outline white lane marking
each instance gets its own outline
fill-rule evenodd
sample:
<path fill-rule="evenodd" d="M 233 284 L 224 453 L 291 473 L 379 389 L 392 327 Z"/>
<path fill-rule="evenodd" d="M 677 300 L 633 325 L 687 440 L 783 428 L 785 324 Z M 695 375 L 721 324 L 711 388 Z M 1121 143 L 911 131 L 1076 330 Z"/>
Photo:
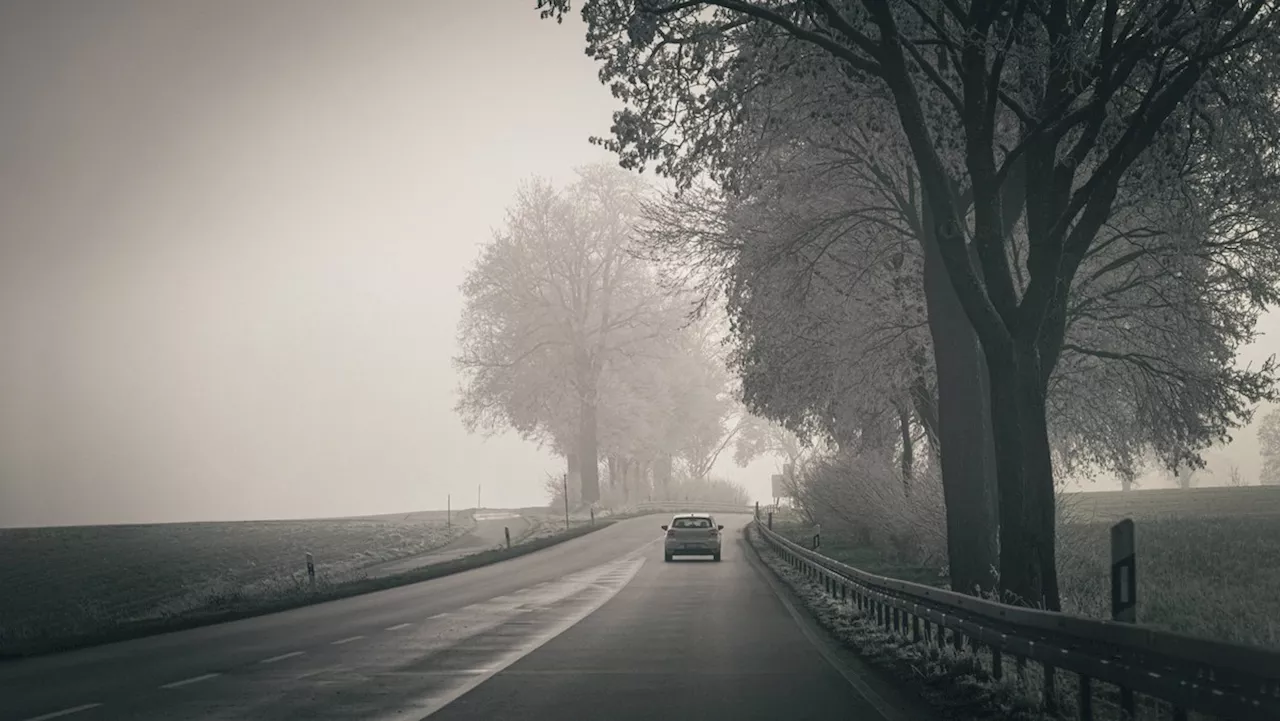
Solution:
<path fill-rule="evenodd" d="M 393 631 L 402 629 L 411 626 L 412 624 L 407 622 L 394 625 L 386 628 L 385 631 Z"/>
<path fill-rule="evenodd" d="M 425 719 L 519 660 L 560 635 L 596 611 L 615 596 L 632 581 L 647 559 L 629 554 L 622 561 L 630 564 L 625 576 L 614 583 L 587 606 L 566 619 L 562 620 L 538 636 L 502 657 L 490 668 L 438 697 L 429 700 L 423 706 L 408 712 L 402 718 L 406 721 L 420 721 Z"/>
<path fill-rule="evenodd" d="M 274 663 L 286 659 L 306 654 L 304 651 L 295 651 L 264 659 L 258 663 L 267 664 Z"/>
<path fill-rule="evenodd" d="M 341 645 L 365 638 L 361 635 L 357 635 L 331 642 L 331 645 Z"/>
<path fill-rule="evenodd" d="M 177 688 L 210 679 L 219 676 L 219 673 L 209 673 L 166 684 L 161 685 L 161 688 Z"/>
<path fill-rule="evenodd" d="M 101 703 L 89 703 L 34 717 L 26 719 L 25 721 L 44 721 L 65 716 L 83 711 L 101 706 Z"/>
<path fill-rule="evenodd" d="M 448 611 L 443 613 L 439 613 L 429 617 L 428 620 L 432 620 L 442 618 L 448 616 Z"/>

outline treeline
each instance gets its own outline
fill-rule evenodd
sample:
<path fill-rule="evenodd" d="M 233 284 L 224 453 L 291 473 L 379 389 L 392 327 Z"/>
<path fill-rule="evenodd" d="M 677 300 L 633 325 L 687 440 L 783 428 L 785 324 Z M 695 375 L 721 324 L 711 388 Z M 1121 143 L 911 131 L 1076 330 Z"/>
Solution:
<path fill-rule="evenodd" d="M 1109 472 L 1131 480 L 1148 455 L 1171 468 L 1199 464 L 1199 452 L 1245 422 L 1259 401 L 1274 399 L 1272 363 L 1241 370 L 1235 360 L 1262 309 L 1276 303 L 1280 261 L 1279 74 L 1280 11 L 1266 0 L 1114 3 L 1044 2 L 691 2 L 592 0 L 582 3 L 588 50 L 621 105 L 604 145 L 630 170 L 651 166 L 675 182 L 676 191 L 627 210 L 640 220 L 635 241 L 657 276 L 727 316 L 733 342 L 728 359 L 747 409 L 786 428 L 809 453 L 797 495 L 813 504 L 847 502 L 850 488 L 917 498 L 937 478 L 937 509 L 953 587 L 964 592 L 999 590 L 1011 602 L 1059 608 L 1055 547 L 1057 485 L 1065 475 Z M 560 365 L 580 423 L 599 406 L 599 343 L 587 343 Z M 589 326 L 622 311 L 593 314 L 548 290 Z M 538 0 L 545 18 L 570 11 L 569 0 Z M 592 447 L 582 430 L 563 451 L 588 458 Z M 668 326 L 645 336 L 685 337 Z"/>
<path fill-rule="evenodd" d="M 723 358 L 724 315 L 701 313 L 698 295 L 664 280 L 660 268 L 637 252 L 635 241 L 645 201 L 654 199 L 652 188 L 632 174 L 606 166 L 582 168 L 576 181 L 563 189 L 536 178 L 520 188 L 504 226 L 485 247 L 462 287 L 466 302 L 460 328 L 461 354 L 454 361 L 465 378 L 458 410 L 471 430 L 489 432 L 511 429 L 565 458 L 567 478 L 547 481 L 554 502 L 563 503 L 562 487 L 568 482 L 571 503 L 617 506 L 648 500 L 683 499 L 747 503 L 742 487 L 710 479 L 711 470 L 745 418 L 735 379 Z"/>

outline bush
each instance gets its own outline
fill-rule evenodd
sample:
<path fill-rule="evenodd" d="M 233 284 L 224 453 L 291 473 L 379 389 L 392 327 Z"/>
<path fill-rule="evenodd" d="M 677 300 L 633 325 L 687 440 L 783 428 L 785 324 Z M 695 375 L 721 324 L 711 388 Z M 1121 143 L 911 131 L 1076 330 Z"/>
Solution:
<path fill-rule="evenodd" d="M 796 491 L 798 503 L 812 522 L 822 524 L 824 535 L 829 533 L 880 549 L 897 561 L 919 565 L 944 564 L 946 556 L 946 519 L 940 475 L 935 470 L 925 471 L 906 481 L 889 458 L 866 454 L 839 454 L 830 458 L 815 461 L 805 474 Z"/>

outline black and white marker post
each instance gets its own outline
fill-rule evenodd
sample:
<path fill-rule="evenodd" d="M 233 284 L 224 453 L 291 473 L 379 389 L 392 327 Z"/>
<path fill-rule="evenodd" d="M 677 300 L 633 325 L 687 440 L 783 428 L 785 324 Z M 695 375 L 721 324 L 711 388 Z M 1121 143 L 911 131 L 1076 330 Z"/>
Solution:
<path fill-rule="evenodd" d="M 1135 531 L 1133 519 L 1124 519 L 1111 527 L 1111 593 L 1112 619 L 1117 622 L 1137 623 Z M 1132 689 L 1121 686 L 1120 691 L 1120 704 L 1123 711 L 1132 719 L 1134 711 L 1134 697 Z"/>

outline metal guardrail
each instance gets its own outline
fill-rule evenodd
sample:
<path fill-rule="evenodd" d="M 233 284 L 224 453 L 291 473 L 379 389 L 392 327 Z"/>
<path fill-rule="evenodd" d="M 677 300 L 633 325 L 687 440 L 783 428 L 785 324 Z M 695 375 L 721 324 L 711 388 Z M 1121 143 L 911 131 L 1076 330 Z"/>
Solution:
<path fill-rule="evenodd" d="M 1222 642 L 1136 625 L 1013 606 L 941 589 L 871 574 L 831 559 L 782 537 L 757 520 L 754 529 L 791 567 L 820 582 L 828 593 L 872 616 L 886 631 L 909 637 L 916 643 L 976 649 L 985 647 L 991 653 L 991 674 L 998 679 L 1004 674 L 1004 655 L 1013 656 L 1020 669 L 1028 660 L 1044 664 L 1044 704 L 1054 710 L 1059 699 L 1054 681 L 1056 668 L 1073 673 L 1079 678 L 1076 706 L 1081 721 L 1093 721 L 1095 702 L 1102 698 L 1094 688 L 1094 679 L 1117 687 L 1120 706 L 1132 714 L 1134 692 L 1169 703 L 1171 719 L 1185 720 L 1189 710 L 1235 721 L 1277 721 L 1280 717 L 1280 652 L 1241 644 Z"/>

